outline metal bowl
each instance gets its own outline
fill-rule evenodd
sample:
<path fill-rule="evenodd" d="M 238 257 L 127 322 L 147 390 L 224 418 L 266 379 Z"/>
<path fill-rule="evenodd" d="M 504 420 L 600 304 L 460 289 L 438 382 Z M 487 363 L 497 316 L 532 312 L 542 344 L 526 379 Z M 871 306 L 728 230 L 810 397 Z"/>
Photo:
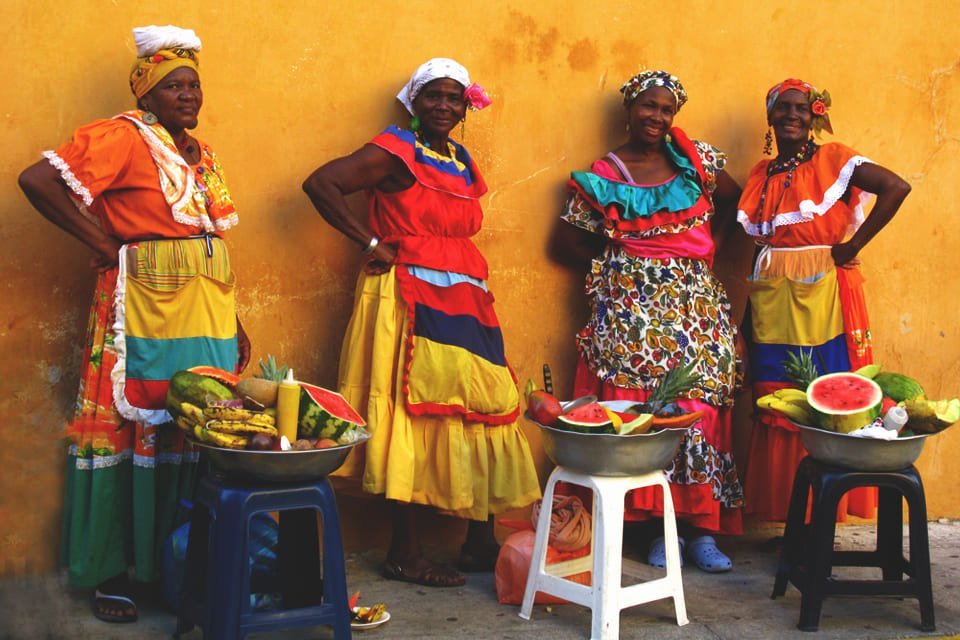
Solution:
<path fill-rule="evenodd" d="M 586 434 L 567 431 L 539 424 L 526 413 L 524 417 L 540 427 L 543 445 L 548 457 L 556 464 L 588 475 L 607 476 L 635 476 L 663 469 L 671 464 L 688 429 L 665 429 L 652 433 L 622 436 L 613 434 Z M 621 411 L 636 402 L 606 401 L 600 403 L 615 410 Z"/>
<path fill-rule="evenodd" d="M 826 463 L 849 469 L 861 471 L 894 471 L 910 466 L 919 457 L 927 437 L 934 434 L 922 434 L 902 437 L 892 440 L 884 440 L 851 436 L 793 422 L 798 427 L 802 443 L 811 457 Z"/>
<path fill-rule="evenodd" d="M 191 439 L 192 442 L 206 452 L 216 469 L 228 477 L 273 482 L 302 482 L 320 479 L 328 475 L 340 467 L 353 447 L 366 441 L 370 436 L 368 435 L 354 443 L 323 449 L 276 451 L 257 451 L 221 448 Z"/>

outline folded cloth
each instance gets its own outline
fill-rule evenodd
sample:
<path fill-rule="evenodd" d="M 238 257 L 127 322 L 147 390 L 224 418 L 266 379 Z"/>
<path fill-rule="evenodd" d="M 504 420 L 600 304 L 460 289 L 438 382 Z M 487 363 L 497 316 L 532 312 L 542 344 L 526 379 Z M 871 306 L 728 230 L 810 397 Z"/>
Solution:
<path fill-rule="evenodd" d="M 554 495 L 553 499 L 548 544 L 559 551 L 570 551 L 579 549 L 590 543 L 591 537 L 591 518 L 580 498 L 573 495 L 566 496 Z M 536 501 L 532 507 L 531 520 L 535 527 L 538 520 L 542 501 Z"/>

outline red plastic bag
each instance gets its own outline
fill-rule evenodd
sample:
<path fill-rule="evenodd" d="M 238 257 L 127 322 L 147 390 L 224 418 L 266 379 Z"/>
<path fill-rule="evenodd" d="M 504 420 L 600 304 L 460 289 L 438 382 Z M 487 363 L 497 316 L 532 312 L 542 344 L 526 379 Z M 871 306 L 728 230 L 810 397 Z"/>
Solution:
<path fill-rule="evenodd" d="M 495 569 L 495 582 L 499 603 L 518 605 L 522 603 L 532 556 L 535 537 L 535 532 L 529 528 L 511 533 L 501 547 Z M 549 564 L 585 556 L 590 553 L 590 545 L 586 544 L 581 548 L 573 551 L 561 552 L 548 545 L 545 563 Z M 539 592 L 535 596 L 534 604 L 561 604 L 569 601 Z M 565 577 L 571 581 L 586 585 L 590 584 L 591 572 L 587 572 Z"/>

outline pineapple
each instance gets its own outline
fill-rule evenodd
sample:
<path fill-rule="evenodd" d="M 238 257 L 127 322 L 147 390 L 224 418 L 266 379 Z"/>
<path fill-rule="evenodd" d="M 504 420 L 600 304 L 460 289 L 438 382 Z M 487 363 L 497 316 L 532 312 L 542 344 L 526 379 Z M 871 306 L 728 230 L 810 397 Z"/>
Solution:
<path fill-rule="evenodd" d="M 260 371 L 255 377 L 242 379 L 237 386 L 237 392 L 242 398 L 251 400 L 253 404 L 268 408 L 276 405 L 279 383 L 285 378 L 288 368 L 286 364 L 279 366 L 274 356 L 269 353 L 265 363 L 263 359 L 258 360 Z"/>
<path fill-rule="evenodd" d="M 658 415 L 666 405 L 670 404 L 700 383 L 702 379 L 701 375 L 695 371 L 697 362 L 693 361 L 685 365 L 679 366 L 669 370 L 659 382 L 645 403 L 644 412 Z"/>
<path fill-rule="evenodd" d="M 812 346 L 809 351 L 805 351 L 801 347 L 799 357 L 793 351 L 789 351 L 787 355 L 787 359 L 781 363 L 784 368 L 786 377 L 798 387 L 803 390 L 806 390 L 810 383 L 820 375 L 816 366 L 813 360 L 813 354 L 814 350 Z"/>

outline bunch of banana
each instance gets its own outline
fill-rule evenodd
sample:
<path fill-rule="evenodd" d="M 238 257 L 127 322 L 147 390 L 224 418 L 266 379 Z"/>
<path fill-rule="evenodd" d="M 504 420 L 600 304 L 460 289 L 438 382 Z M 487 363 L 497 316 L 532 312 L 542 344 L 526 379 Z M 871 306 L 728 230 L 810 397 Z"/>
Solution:
<path fill-rule="evenodd" d="M 211 406 L 201 408 L 188 402 L 181 402 L 179 406 L 181 413 L 175 420 L 177 425 L 190 433 L 199 441 L 226 448 L 245 449 L 252 435 L 261 434 L 277 438 L 278 434 L 273 415 L 237 407 Z"/>
<path fill-rule="evenodd" d="M 795 388 L 784 388 L 756 399 L 757 407 L 779 412 L 798 423 L 808 425 L 814 424 L 815 420 L 814 414 L 806 399 L 806 395 L 803 390 Z"/>

